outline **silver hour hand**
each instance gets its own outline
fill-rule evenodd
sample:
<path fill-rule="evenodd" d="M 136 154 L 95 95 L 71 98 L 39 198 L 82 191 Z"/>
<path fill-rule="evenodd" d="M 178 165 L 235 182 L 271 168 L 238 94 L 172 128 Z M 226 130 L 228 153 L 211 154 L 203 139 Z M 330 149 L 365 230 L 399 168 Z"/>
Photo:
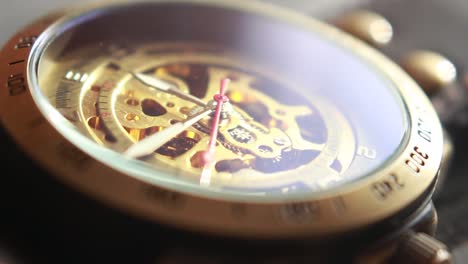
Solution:
<path fill-rule="evenodd" d="M 190 117 L 183 122 L 176 123 L 157 133 L 145 138 L 142 140 L 134 144 L 125 151 L 124 154 L 129 157 L 136 158 L 146 156 L 152 154 L 156 150 L 160 148 L 170 140 L 175 137 L 194 124 L 199 121 L 213 112 L 213 109 L 209 108 L 195 115 Z"/>
<path fill-rule="evenodd" d="M 208 104 L 202 100 L 179 89 L 173 85 L 167 82 L 156 77 L 147 75 L 146 74 L 131 72 L 130 73 L 138 80 L 144 84 L 155 89 L 172 94 L 180 98 L 196 104 L 200 106 L 205 106 Z"/>

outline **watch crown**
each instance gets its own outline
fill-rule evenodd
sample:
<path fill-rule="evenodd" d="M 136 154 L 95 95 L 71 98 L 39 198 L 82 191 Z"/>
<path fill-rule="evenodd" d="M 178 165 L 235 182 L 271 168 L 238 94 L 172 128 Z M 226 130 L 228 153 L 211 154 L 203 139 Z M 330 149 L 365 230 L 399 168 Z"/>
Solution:
<path fill-rule="evenodd" d="M 444 87 L 453 83 L 457 77 L 457 70 L 454 64 L 449 60 L 440 54 L 430 51 L 422 50 L 418 50 L 410 53 L 403 58 L 401 62 L 401 65 L 418 83 L 428 94 L 433 94 Z"/>
<path fill-rule="evenodd" d="M 382 16 L 374 12 L 367 10 L 358 10 L 342 17 L 335 23 L 339 28 L 372 45 L 377 46 L 383 46 L 387 44 L 392 40 L 393 36 L 393 28 L 389 21 Z"/>
<path fill-rule="evenodd" d="M 451 264 L 452 262 L 451 254 L 445 245 L 434 238 L 424 233 L 413 233 L 408 235 L 403 238 L 403 242 L 401 242 L 397 258 L 398 262 L 396 263 L 427 264 Z"/>

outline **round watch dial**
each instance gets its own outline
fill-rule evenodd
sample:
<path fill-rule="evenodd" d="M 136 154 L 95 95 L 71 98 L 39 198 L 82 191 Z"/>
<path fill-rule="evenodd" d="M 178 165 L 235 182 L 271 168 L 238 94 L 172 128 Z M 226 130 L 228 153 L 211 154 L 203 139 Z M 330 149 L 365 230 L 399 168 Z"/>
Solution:
<path fill-rule="evenodd" d="M 56 16 L 46 17 L 27 27 L 10 40 L 0 54 L 0 81 L 8 85 L 0 91 L 0 119 L 13 137 L 30 156 L 66 184 L 110 206 L 145 219 L 192 230 L 231 236 L 257 238 L 317 238 L 365 228 L 388 219 L 403 219 L 431 195 L 441 160 L 443 141 L 440 122 L 427 96 L 403 70 L 372 48 L 333 27 L 299 14 L 253 1 L 242 2 L 201 0 L 160 0 L 148 2 L 106 5 L 76 10 L 56 21 Z"/>
<path fill-rule="evenodd" d="M 404 144 L 408 120 L 406 109 L 394 84 L 366 61 L 341 45 L 316 32 L 284 23 L 278 23 L 272 18 L 218 6 L 175 2 L 143 4 L 101 9 L 81 15 L 57 27 L 56 36 L 43 39 L 37 74 L 33 79 L 33 96 L 40 109 L 52 116 L 52 124 L 77 146 L 113 168 L 137 178 L 168 188 L 220 198 L 241 199 L 283 199 L 287 197 L 303 198 L 339 187 L 362 178 L 381 168 L 398 153 Z M 228 78 L 230 82 L 226 88 L 224 101 L 215 100 L 220 94 L 220 83 Z M 218 132 L 213 133 L 216 118 Z M 205 158 L 208 152 L 211 156 L 210 161 Z"/>

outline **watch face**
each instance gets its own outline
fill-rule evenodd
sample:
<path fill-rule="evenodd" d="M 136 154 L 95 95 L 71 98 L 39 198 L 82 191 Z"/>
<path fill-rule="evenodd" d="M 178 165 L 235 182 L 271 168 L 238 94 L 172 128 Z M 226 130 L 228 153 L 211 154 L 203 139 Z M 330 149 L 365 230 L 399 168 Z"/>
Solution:
<path fill-rule="evenodd" d="M 440 167 L 442 152 L 442 131 L 438 117 L 426 95 L 402 69 L 374 49 L 331 26 L 294 12 L 253 1 L 160 0 L 156 1 L 97 6 L 71 11 L 57 21 L 57 15 L 46 16 L 22 30 L 10 40 L 0 54 L 0 82 L 7 84 L 6 89 L 0 89 L 0 119 L 20 147 L 49 172 L 72 188 L 111 207 L 141 218 L 190 230 L 239 237 L 266 238 L 318 238 L 367 227 L 393 216 L 399 217 L 430 196 Z"/>
<path fill-rule="evenodd" d="M 31 63 L 36 70 L 29 75 L 34 101 L 56 129 L 76 146 L 107 165 L 132 177 L 174 190 L 225 199 L 257 199 L 278 200 L 286 197 L 305 198 L 355 182 L 380 169 L 400 153 L 406 141 L 408 114 L 395 83 L 362 57 L 320 32 L 279 21 L 272 17 L 223 6 L 169 1 L 165 3 L 151 3 L 118 6 L 90 11 L 58 24 L 40 42 Z M 230 79 L 226 88 L 224 101 L 219 101 L 221 81 Z"/>

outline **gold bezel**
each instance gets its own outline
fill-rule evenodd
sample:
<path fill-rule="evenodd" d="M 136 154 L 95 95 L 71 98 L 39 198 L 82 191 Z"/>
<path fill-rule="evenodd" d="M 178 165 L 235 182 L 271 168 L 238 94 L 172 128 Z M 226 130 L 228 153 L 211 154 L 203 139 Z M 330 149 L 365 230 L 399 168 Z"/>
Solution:
<path fill-rule="evenodd" d="M 76 11 L 54 23 L 56 16 L 48 17 L 34 23 L 17 34 L 5 45 L 0 55 L 0 82 L 7 84 L 0 92 L 0 119 L 21 148 L 53 174 L 69 185 L 107 204 L 153 221 L 202 232 L 239 237 L 264 238 L 308 238 L 348 231 L 375 223 L 395 214 L 419 198 L 432 184 L 440 167 L 443 143 L 441 125 L 431 103 L 422 90 L 400 67 L 372 48 L 335 28 L 300 14 L 267 4 L 249 1 L 171 0 L 153 2 L 184 2 L 214 5 L 270 16 L 290 24 L 320 33 L 326 38 L 340 43 L 373 65 L 396 85 L 406 105 L 409 116 L 408 140 L 400 155 L 379 171 L 365 178 L 330 191 L 311 200 L 303 201 L 265 202 L 231 201 L 209 198 L 166 189 L 117 171 L 86 154 L 86 149 L 81 150 L 72 144 L 54 128 L 48 120 L 64 117 L 51 113 L 41 113 L 27 89 L 34 78 L 27 72 L 35 67 L 35 59 L 30 47 L 31 40 L 40 35 L 42 40 L 47 38 L 51 27 L 58 27 L 70 18 L 78 16 L 90 8 Z"/>

